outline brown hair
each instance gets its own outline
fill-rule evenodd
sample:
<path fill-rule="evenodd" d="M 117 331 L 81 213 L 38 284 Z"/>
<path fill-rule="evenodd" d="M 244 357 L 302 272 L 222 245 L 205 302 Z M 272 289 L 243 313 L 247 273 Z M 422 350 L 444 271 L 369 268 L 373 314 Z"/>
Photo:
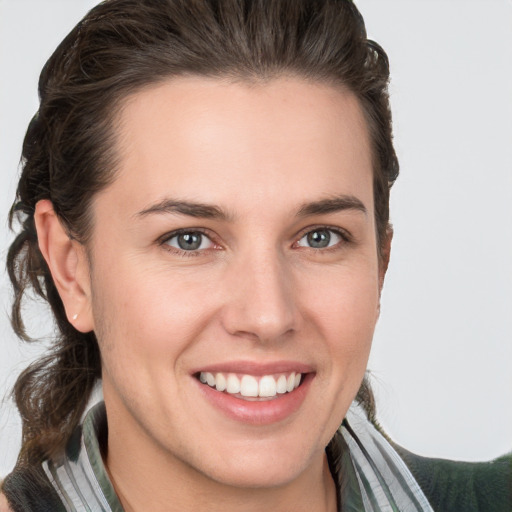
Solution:
<path fill-rule="evenodd" d="M 49 199 L 70 236 L 85 244 L 91 233 L 90 205 L 93 196 L 114 179 L 116 167 L 115 140 L 115 118 L 128 94 L 174 76 L 188 74 L 248 80 L 264 80 L 286 74 L 345 87 L 357 96 L 366 117 L 371 137 L 374 166 L 374 198 L 378 242 L 384 240 L 389 218 L 389 190 L 398 173 L 398 164 L 392 143 L 391 120 L 387 90 L 389 71 L 387 56 L 377 44 L 367 39 L 363 18 L 350 0 L 107 0 L 91 10 L 61 43 L 42 70 L 39 83 L 40 108 L 28 127 L 22 153 L 23 168 L 10 218 L 11 228 L 17 218 L 20 229 L 8 253 L 7 266 L 15 292 L 11 323 L 19 337 L 29 340 L 22 318 L 22 298 L 30 287 L 49 304 L 55 318 L 58 334 L 48 355 L 36 361 L 21 374 L 15 385 L 14 397 L 23 421 L 23 440 L 18 464 L 32 463 L 51 456 L 62 448 L 80 419 L 94 384 L 101 373 L 100 353 L 94 333 L 81 334 L 70 325 L 48 268 L 39 250 L 34 223 L 34 209 L 38 200 Z M 372 398 L 365 382 L 358 397 L 371 408 Z"/>

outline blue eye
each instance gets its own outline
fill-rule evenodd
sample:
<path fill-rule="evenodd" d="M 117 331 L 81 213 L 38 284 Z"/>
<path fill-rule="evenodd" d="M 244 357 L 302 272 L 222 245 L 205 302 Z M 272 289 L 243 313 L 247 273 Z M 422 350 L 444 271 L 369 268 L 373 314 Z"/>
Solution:
<path fill-rule="evenodd" d="M 213 247 L 213 242 L 204 234 L 198 231 L 183 231 L 172 236 L 165 241 L 165 244 L 176 249 L 184 251 L 197 251 L 207 249 Z"/>
<path fill-rule="evenodd" d="M 302 247 L 307 247 L 317 249 L 322 249 L 332 247 L 336 245 L 343 240 L 342 236 L 334 230 L 325 228 L 319 228 L 311 231 L 307 233 L 298 241 L 298 245 Z"/>

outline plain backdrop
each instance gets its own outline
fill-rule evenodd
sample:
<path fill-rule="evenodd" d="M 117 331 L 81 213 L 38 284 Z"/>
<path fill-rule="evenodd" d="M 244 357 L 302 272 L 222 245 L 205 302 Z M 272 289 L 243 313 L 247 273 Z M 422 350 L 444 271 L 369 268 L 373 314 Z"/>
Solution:
<path fill-rule="evenodd" d="M 396 146 L 401 164 L 401 175 L 392 192 L 392 219 L 395 231 L 391 262 L 383 294 L 381 316 L 370 361 L 380 421 L 394 440 L 419 454 L 469 460 L 491 459 L 512 449 L 512 1 L 504 0 L 358 0 L 370 37 L 378 41 L 389 54 L 392 72 L 391 92 Z M 5 219 L 13 199 L 22 139 L 29 120 L 37 108 L 37 82 L 39 70 L 60 41 L 96 0 L 0 0 L 0 237 L 0 255 L 4 261 L 10 236 Z M 19 446 L 20 421 L 7 395 L 18 372 L 44 347 L 20 345 L 9 327 L 10 290 L 4 270 L 0 275 L 0 447 L 0 477 L 12 469 Z M 31 304 L 28 310 L 33 332 L 50 332 L 49 312 L 38 304 Z"/>

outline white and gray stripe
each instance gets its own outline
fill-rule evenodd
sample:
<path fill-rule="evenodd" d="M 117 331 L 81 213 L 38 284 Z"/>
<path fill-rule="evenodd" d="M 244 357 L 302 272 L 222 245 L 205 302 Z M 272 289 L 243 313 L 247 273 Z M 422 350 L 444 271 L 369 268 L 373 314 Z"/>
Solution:
<path fill-rule="evenodd" d="M 349 449 L 352 462 L 355 469 L 365 509 L 365 512 L 398 512 L 402 511 L 419 512 L 434 512 L 423 492 L 406 465 L 398 454 L 385 438 L 367 418 L 365 413 L 359 405 L 353 404 L 347 413 L 346 420 L 340 429 L 342 435 Z"/>

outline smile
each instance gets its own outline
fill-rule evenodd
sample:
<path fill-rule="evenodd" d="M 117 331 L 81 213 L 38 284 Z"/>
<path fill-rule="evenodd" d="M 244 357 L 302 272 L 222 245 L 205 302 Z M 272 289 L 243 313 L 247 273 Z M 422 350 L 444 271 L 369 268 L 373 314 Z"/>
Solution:
<path fill-rule="evenodd" d="M 315 379 L 316 372 L 311 366 L 294 362 L 281 362 L 269 364 L 256 364 L 249 362 L 240 361 L 221 364 L 225 368 L 215 367 L 198 369 L 191 374 L 202 397 L 216 410 L 231 419 L 239 423 L 255 426 L 259 426 L 275 424 L 293 417 L 298 412 L 309 393 L 312 383 Z"/>
<path fill-rule="evenodd" d="M 301 382 L 302 374 L 298 372 L 285 373 L 272 375 L 255 376 L 247 374 L 222 373 L 200 372 L 199 377 L 200 382 L 220 392 L 235 396 L 242 399 L 251 400 L 262 398 L 267 399 L 271 399 L 291 392 L 298 388 Z"/>

